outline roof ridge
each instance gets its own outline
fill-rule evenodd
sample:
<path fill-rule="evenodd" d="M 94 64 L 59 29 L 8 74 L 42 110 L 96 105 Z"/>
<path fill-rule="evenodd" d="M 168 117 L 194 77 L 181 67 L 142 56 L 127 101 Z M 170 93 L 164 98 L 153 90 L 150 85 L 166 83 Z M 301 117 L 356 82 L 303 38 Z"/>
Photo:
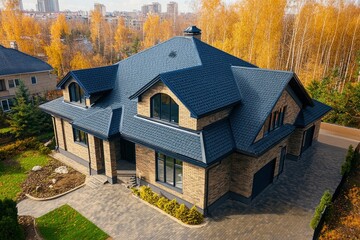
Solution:
<path fill-rule="evenodd" d="M 292 71 L 280 70 L 275 70 L 263 68 L 258 67 L 258 68 L 247 67 L 237 66 L 231 66 L 231 68 L 239 68 L 247 70 L 252 70 L 263 71 L 272 72 L 287 73 L 295 74 L 296 73 Z"/>

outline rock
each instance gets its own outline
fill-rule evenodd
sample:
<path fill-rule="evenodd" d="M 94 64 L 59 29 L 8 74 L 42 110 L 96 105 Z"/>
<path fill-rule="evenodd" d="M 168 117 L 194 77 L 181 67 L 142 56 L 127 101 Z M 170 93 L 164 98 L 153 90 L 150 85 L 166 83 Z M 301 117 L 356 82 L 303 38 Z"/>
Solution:
<path fill-rule="evenodd" d="M 56 179 L 53 179 L 51 180 L 54 185 L 56 183 Z"/>
<path fill-rule="evenodd" d="M 52 139 L 50 140 L 44 144 L 45 147 L 49 146 L 52 142 L 53 140 Z"/>
<path fill-rule="evenodd" d="M 41 186 L 36 186 L 36 191 L 37 193 L 40 189 L 41 191 Z"/>
<path fill-rule="evenodd" d="M 68 170 L 66 166 L 61 166 L 55 169 L 56 174 L 57 173 L 62 174 L 67 174 L 68 172 Z"/>
<path fill-rule="evenodd" d="M 35 171 L 39 171 L 43 168 L 40 166 L 34 166 L 32 169 L 32 171 L 37 172 Z"/>
<path fill-rule="evenodd" d="M 53 185 L 49 185 L 50 190 L 52 187 L 53 189 Z"/>

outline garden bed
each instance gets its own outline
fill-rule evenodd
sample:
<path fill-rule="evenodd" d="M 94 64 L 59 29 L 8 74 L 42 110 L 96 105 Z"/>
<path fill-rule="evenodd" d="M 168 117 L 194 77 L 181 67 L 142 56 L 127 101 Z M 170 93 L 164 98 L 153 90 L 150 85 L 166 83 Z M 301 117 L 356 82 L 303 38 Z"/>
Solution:
<path fill-rule="evenodd" d="M 56 160 L 52 160 L 40 170 L 35 172 L 31 170 L 26 180 L 22 183 L 22 187 L 23 191 L 22 195 L 27 194 L 37 198 L 47 198 L 59 195 L 77 187 L 84 184 L 86 176 L 78 172 L 71 167 L 67 167 L 68 173 L 65 174 L 55 173 L 55 169 L 61 166 L 65 165 Z"/>
<path fill-rule="evenodd" d="M 24 231 L 25 239 L 28 240 L 41 240 L 42 238 L 38 236 L 37 230 L 35 225 L 34 224 L 35 218 L 31 216 L 19 216 L 18 219 L 19 224 L 21 225 Z"/>

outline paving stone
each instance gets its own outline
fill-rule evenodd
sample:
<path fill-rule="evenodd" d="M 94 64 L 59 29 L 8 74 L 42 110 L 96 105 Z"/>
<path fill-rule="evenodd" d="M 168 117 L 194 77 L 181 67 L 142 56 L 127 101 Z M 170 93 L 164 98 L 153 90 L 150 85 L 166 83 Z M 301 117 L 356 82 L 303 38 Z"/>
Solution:
<path fill-rule="evenodd" d="M 286 160 L 284 172 L 275 183 L 261 194 L 249 205 L 245 205 L 236 201 L 228 200 L 211 213 L 211 220 L 205 227 L 194 229 L 183 227 L 166 216 L 149 207 L 131 195 L 131 191 L 118 184 L 114 185 L 107 184 L 95 189 L 86 186 L 61 198 L 44 202 L 33 201 L 28 199 L 21 201 L 18 205 L 19 214 L 39 217 L 60 206 L 67 203 L 97 225 L 115 239 L 241 239 L 311 239 L 313 232 L 309 225 L 313 212 L 326 188 L 333 192 L 340 180 L 340 168 L 347 150 L 318 142 L 312 148 L 305 152 L 301 160 L 297 161 Z"/>

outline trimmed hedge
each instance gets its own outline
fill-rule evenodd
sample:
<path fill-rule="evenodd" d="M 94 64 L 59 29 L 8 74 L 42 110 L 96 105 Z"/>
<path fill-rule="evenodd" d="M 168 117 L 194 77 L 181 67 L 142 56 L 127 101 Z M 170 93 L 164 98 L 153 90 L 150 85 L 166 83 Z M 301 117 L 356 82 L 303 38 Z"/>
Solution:
<path fill-rule="evenodd" d="M 189 210 L 184 204 L 177 203 L 176 199 L 170 200 L 164 197 L 161 197 L 157 194 L 152 191 L 150 187 L 142 186 L 138 188 L 132 188 L 133 193 L 137 196 L 151 204 L 159 208 L 174 217 L 189 225 L 197 225 L 203 223 L 204 217 L 197 209 L 195 205 Z"/>
<path fill-rule="evenodd" d="M 329 190 L 326 190 L 323 194 L 323 195 L 318 206 L 316 207 L 315 212 L 312 219 L 310 223 L 311 228 L 315 230 L 319 223 L 323 213 L 324 213 L 325 209 L 331 205 L 332 197 L 332 196 Z"/>
<path fill-rule="evenodd" d="M 357 152 L 355 151 L 354 150 L 352 145 L 350 145 L 348 149 L 347 156 L 346 154 L 345 162 L 342 164 L 341 169 L 341 174 L 343 175 L 348 174 L 352 171 L 351 170 L 355 164 L 357 156 Z"/>
<path fill-rule="evenodd" d="M 4 160 L 9 158 L 15 155 L 28 149 L 35 149 L 40 151 L 41 153 L 46 154 L 50 153 L 51 151 L 49 148 L 44 146 L 43 144 L 36 140 L 36 138 L 32 137 L 33 138 L 29 138 L 22 140 L 18 140 L 13 143 L 0 147 L 0 160 Z"/>
<path fill-rule="evenodd" d="M 23 231 L 21 227 L 18 222 L 17 215 L 17 211 L 16 202 L 12 200 L 8 199 L 4 199 L 6 200 L 0 200 L 0 239 L 5 240 L 21 239 L 25 239 Z"/>

